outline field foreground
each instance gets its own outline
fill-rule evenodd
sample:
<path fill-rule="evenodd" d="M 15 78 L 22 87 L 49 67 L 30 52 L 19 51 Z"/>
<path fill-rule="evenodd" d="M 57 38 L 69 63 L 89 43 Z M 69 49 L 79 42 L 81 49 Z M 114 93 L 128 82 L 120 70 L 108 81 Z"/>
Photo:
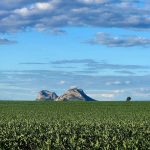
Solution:
<path fill-rule="evenodd" d="M 19 149 L 26 150 L 40 150 L 38 149 L 47 150 L 89 150 L 134 150 L 150 150 L 150 102 L 10 102 L 0 101 L 0 149 L 7 150 L 15 150 Z"/>

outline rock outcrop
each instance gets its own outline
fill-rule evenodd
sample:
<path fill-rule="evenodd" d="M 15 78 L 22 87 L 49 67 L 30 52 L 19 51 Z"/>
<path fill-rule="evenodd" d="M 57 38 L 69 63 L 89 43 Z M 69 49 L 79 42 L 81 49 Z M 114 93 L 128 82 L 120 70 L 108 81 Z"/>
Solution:
<path fill-rule="evenodd" d="M 74 88 L 72 89 L 70 89 L 61 96 L 56 99 L 56 101 L 95 101 L 95 100 L 86 95 L 82 89 Z"/>
<path fill-rule="evenodd" d="M 53 101 L 57 99 L 58 97 L 56 93 L 55 92 L 51 92 L 46 90 L 43 90 L 39 92 L 36 100 L 39 101 Z"/>

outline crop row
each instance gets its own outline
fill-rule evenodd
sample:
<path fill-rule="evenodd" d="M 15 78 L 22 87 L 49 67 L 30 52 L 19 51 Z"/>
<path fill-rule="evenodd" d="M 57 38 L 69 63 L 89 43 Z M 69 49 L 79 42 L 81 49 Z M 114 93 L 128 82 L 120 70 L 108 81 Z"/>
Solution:
<path fill-rule="evenodd" d="M 34 150 L 38 149 L 47 150 L 87 150 L 85 149 L 92 150 L 121 150 L 150 150 L 150 128 L 149 124 L 135 124 L 131 123 L 123 124 L 116 124 L 114 123 L 108 124 L 101 123 L 103 124 L 97 123 L 90 124 L 88 123 L 81 123 L 61 121 L 56 122 L 46 123 L 47 122 L 42 123 L 34 121 L 20 121 L 14 121 L 6 123 L 0 123 L 0 148 L 4 150 Z"/>

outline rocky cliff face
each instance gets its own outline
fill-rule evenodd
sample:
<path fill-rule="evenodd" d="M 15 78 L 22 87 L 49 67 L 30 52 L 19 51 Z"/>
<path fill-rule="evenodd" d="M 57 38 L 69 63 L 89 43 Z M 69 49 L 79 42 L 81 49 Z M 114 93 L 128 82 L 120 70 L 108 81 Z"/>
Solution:
<path fill-rule="evenodd" d="M 61 96 L 56 99 L 56 101 L 78 101 L 76 100 L 83 101 L 95 101 L 95 100 L 86 95 L 82 89 L 74 88 L 72 89 L 70 89 Z"/>
<path fill-rule="evenodd" d="M 43 90 L 39 92 L 36 100 L 39 101 L 52 101 L 56 100 L 58 96 L 57 95 L 55 92 L 51 92 L 46 90 Z"/>

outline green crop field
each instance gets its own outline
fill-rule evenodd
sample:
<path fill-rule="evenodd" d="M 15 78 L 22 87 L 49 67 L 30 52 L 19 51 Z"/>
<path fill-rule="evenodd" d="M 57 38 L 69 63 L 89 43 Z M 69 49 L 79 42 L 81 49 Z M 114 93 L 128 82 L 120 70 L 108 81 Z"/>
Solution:
<path fill-rule="evenodd" d="M 16 150 L 20 149 L 25 150 L 102 150 L 150 150 L 150 102 L 10 102 L 0 101 L 0 149 L 5 150 Z"/>

